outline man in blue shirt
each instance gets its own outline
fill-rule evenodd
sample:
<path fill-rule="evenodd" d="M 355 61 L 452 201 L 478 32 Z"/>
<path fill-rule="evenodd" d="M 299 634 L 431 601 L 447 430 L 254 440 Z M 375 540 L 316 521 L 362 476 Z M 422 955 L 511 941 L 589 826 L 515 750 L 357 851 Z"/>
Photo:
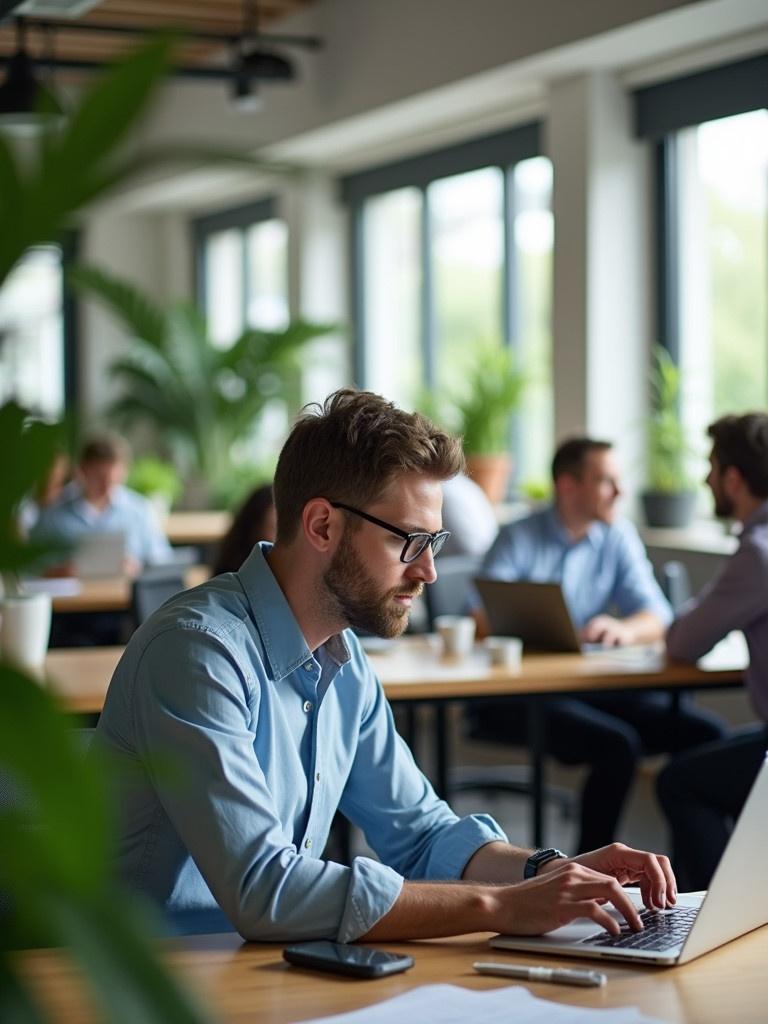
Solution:
<path fill-rule="evenodd" d="M 553 458 L 554 504 L 502 528 L 485 558 L 479 575 L 500 579 L 560 583 L 568 608 L 583 642 L 601 643 L 606 646 L 649 643 L 660 640 L 673 614 L 656 581 L 635 526 L 617 517 L 617 502 L 621 495 L 618 469 L 611 443 L 576 437 L 561 444 Z M 642 754 L 682 749 L 723 736 L 724 729 L 717 717 L 686 702 L 673 717 L 668 695 L 645 692 L 582 698 L 552 698 L 547 705 L 547 744 L 549 752 L 567 764 L 587 764 L 590 770 L 582 793 L 579 850 L 591 849 L 612 842 L 638 759 Z M 525 717 L 517 707 L 488 705 L 475 710 L 475 732 L 504 741 L 525 742 Z"/>
<path fill-rule="evenodd" d="M 675 902 L 675 882 L 666 858 L 616 845 L 572 860 L 551 849 L 534 855 L 509 845 L 497 823 L 483 814 L 460 819 L 434 793 L 395 728 L 385 696 L 349 626 L 391 638 L 403 633 L 414 599 L 435 576 L 434 557 L 446 538 L 441 526 L 441 482 L 464 468 L 460 445 L 417 414 L 407 414 L 371 393 L 341 390 L 297 421 L 280 455 L 274 482 L 278 539 L 257 545 L 240 570 L 173 598 L 135 633 L 112 679 L 94 743 L 119 767 L 119 866 L 127 884 L 169 909 L 193 910 L 218 904 L 245 939 L 274 940 L 327 937 L 341 941 L 419 938 L 479 930 L 538 933 L 585 913 L 615 934 L 619 928 L 601 904 L 612 899 L 634 929 L 642 926 L 620 883 L 637 880 L 647 904 L 662 907 Z M 359 856 L 348 866 L 321 859 L 333 814 L 338 809 L 361 828 L 382 862 Z"/>
<path fill-rule="evenodd" d="M 134 575 L 143 565 L 167 562 L 172 559 L 172 550 L 158 522 L 151 504 L 147 498 L 123 486 L 128 466 L 128 447 L 121 438 L 111 435 L 93 438 L 84 445 L 77 468 L 75 481 L 66 486 L 61 496 L 54 504 L 43 508 L 30 534 L 33 539 L 60 541 L 74 545 L 88 534 L 122 532 L 125 537 L 125 570 Z M 71 565 L 58 567 L 63 571 L 71 571 Z"/>

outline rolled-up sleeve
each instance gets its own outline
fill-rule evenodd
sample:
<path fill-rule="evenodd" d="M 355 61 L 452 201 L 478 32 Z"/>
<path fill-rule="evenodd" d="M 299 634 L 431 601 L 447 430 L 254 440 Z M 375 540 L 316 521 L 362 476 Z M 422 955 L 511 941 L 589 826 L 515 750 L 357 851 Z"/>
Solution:
<path fill-rule="evenodd" d="M 138 752 L 143 759 L 162 808 L 220 906 L 244 938 L 269 941 L 326 937 L 348 941 L 366 932 L 397 898 L 403 878 L 390 868 L 362 858 L 349 867 L 301 854 L 282 824 L 254 747 L 252 702 L 259 700 L 224 643 L 209 633 L 181 627 L 152 639 L 142 656 L 140 688 L 133 694 L 134 720 Z M 151 851 L 156 863 L 160 852 Z"/>
<path fill-rule="evenodd" d="M 507 841 L 504 832 L 490 816 L 476 815 L 459 818 L 444 801 L 439 799 L 430 784 L 415 763 L 411 752 L 396 731 L 391 711 L 379 682 L 370 668 L 360 666 L 360 676 L 364 676 L 369 695 L 361 727 L 356 755 L 341 801 L 341 810 L 364 831 L 368 842 L 382 860 L 409 880 L 455 880 L 460 878 L 467 863 L 479 848 L 493 841 Z"/>

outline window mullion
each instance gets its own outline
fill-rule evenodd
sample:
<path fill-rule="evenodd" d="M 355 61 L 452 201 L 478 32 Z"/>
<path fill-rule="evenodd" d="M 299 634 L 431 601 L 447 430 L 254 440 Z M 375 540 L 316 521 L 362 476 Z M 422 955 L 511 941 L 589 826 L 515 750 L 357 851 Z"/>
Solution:
<path fill-rule="evenodd" d="M 436 348 L 437 344 L 434 285 L 433 260 L 432 254 L 433 242 L 432 221 L 427 189 L 421 188 L 421 263 L 422 267 L 421 284 L 421 336 L 425 386 L 432 390 L 436 385 Z"/>

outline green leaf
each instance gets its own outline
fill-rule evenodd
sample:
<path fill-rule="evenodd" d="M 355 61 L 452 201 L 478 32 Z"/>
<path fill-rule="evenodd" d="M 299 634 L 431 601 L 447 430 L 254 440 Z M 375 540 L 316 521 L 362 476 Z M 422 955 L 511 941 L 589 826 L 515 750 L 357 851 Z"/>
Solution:
<path fill-rule="evenodd" d="M 76 289 L 91 294 L 100 300 L 129 330 L 146 344 L 160 350 L 164 348 L 167 336 L 167 323 L 165 313 L 155 305 L 141 292 L 130 284 L 95 267 L 80 265 L 68 271 L 67 280 Z"/>
<path fill-rule="evenodd" d="M 51 911 L 61 935 L 65 937 L 73 955 L 87 970 L 87 976 L 94 995 L 103 1008 L 104 1018 L 114 1024 L 204 1024 L 212 1020 L 158 962 L 155 952 L 141 935 L 149 930 L 147 919 L 137 914 L 122 894 L 116 892 L 107 899 L 75 904 L 65 898 L 54 901 Z"/>

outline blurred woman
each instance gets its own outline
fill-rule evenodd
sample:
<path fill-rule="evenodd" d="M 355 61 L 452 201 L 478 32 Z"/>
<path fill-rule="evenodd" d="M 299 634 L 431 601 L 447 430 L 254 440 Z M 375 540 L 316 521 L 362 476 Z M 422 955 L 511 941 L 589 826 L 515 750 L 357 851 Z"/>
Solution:
<path fill-rule="evenodd" d="M 265 484 L 255 489 L 246 500 L 236 514 L 229 530 L 221 542 L 213 570 L 213 575 L 237 571 L 258 541 L 264 540 L 274 542 L 276 530 L 276 518 L 271 484 Z"/>

